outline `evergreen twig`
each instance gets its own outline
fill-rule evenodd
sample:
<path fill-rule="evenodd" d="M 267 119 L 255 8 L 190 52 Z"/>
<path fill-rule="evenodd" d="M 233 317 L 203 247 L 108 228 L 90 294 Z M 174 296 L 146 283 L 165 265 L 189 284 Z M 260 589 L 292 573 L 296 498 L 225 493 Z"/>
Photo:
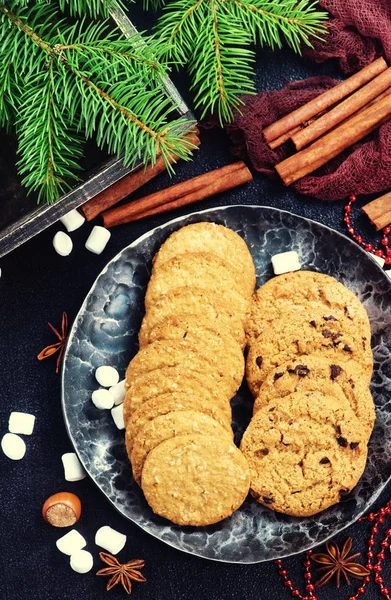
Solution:
<path fill-rule="evenodd" d="M 14 114 L 15 127 L 18 138 L 19 171 L 24 177 L 23 181 L 30 190 L 38 191 L 38 196 L 52 202 L 60 196 L 76 176 L 82 149 L 82 139 L 94 136 L 100 148 L 105 148 L 112 154 L 122 157 L 125 165 L 132 167 L 140 160 L 154 164 L 157 154 L 161 154 L 168 168 L 172 170 L 170 160 L 174 154 L 184 159 L 188 158 L 193 147 L 182 136 L 189 123 L 174 117 L 175 108 L 163 89 L 161 78 L 166 75 L 167 69 L 156 61 L 157 43 L 152 39 L 146 44 L 138 34 L 128 38 L 113 31 L 105 21 L 88 23 L 83 19 L 74 25 L 59 19 L 55 6 L 45 1 L 23 7 L 17 2 L 0 3 L 0 34 L 3 42 L 0 54 L 0 74 L 6 74 L 0 84 L 0 124 L 6 124 Z"/>
<path fill-rule="evenodd" d="M 169 51 L 163 55 L 165 59 L 173 59 L 180 64 L 187 64 L 192 78 L 192 88 L 196 91 L 195 100 L 196 107 L 200 109 L 202 117 L 209 112 L 216 112 L 221 123 L 232 119 L 233 109 L 238 108 L 242 102 L 240 95 L 254 92 L 254 86 L 252 81 L 254 54 L 247 46 L 257 43 L 275 48 L 281 48 L 284 41 L 296 52 L 300 52 L 302 44 L 311 45 L 311 37 L 319 38 L 326 30 L 322 23 L 327 17 L 327 13 L 317 10 L 317 4 L 312 0 L 171 0 L 165 7 L 158 21 L 157 29 L 163 48 Z M 149 8 L 164 5 L 165 0 L 144 0 Z"/>

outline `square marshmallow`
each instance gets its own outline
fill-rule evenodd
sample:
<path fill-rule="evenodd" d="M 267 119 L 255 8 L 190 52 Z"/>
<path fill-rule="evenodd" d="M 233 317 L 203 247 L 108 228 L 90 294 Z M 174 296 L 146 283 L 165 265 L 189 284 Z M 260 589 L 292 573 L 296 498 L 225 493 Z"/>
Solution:
<path fill-rule="evenodd" d="M 35 421 L 35 416 L 31 414 L 20 412 L 14 411 L 10 413 L 8 429 L 11 433 L 29 435 L 31 435 L 33 432 Z"/>
<path fill-rule="evenodd" d="M 294 271 L 300 270 L 301 266 L 299 260 L 297 252 L 293 251 L 287 251 L 289 252 L 280 253 L 272 256 L 271 260 L 275 276 L 278 275 Z"/>

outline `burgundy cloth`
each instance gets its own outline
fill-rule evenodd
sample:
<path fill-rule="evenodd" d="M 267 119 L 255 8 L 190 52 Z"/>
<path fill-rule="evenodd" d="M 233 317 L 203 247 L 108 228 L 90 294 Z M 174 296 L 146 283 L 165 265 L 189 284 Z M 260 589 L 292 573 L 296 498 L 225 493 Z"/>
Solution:
<path fill-rule="evenodd" d="M 329 33 L 323 42 L 316 42 L 314 48 L 304 51 L 311 60 L 321 62 L 329 58 L 337 58 L 342 69 L 347 73 L 355 72 L 374 60 L 378 55 L 383 55 L 391 61 L 391 0 L 321 0 L 320 4 L 332 14 L 328 27 Z M 270 149 L 262 134 L 262 129 L 336 84 L 336 81 L 326 77 L 316 77 L 291 83 L 281 90 L 264 92 L 257 95 L 244 97 L 245 103 L 240 115 L 236 113 L 233 123 L 226 126 L 236 156 L 249 159 L 256 170 L 266 176 L 278 179 L 274 166 L 294 152 L 287 143 L 274 151 Z M 376 132 L 350 148 L 318 170 L 293 184 L 294 189 L 299 193 L 327 201 L 342 199 L 353 193 L 362 194 L 376 193 L 391 187 L 391 122 L 387 122 Z"/>
<path fill-rule="evenodd" d="M 346 73 L 356 72 L 372 61 L 378 56 L 382 55 L 391 62 L 391 0 L 320 0 L 320 5 L 330 13 L 330 19 L 327 26 L 328 32 L 323 41 L 314 40 L 314 49 L 305 48 L 304 53 L 307 57 L 317 62 L 322 62 L 329 58 L 337 58 L 341 69 Z"/>

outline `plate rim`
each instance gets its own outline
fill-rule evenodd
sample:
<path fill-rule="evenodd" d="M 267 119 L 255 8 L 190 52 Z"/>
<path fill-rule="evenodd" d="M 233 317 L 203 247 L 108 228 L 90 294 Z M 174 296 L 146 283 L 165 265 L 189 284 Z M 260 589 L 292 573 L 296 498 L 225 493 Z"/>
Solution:
<path fill-rule="evenodd" d="M 313 219 L 308 218 L 290 211 L 271 206 L 251 204 L 241 204 L 235 203 L 191 212 L 167 221 L 147 231 L 123 248 L 109 260 L 93 281 L 79 309 L 70 329 L 62 363 L 61 374 L 61 408 L 67 434 L 78 457 L 89 478 L 120 515 L 129 522 L 137 526 L 148 535 L 178 551 L 206 560 L 226 564 L 245 565 L 266 563 L 300 554 L 319 545 L 319 544 L 305 546 L 298 552 L 291 552 L 285 553 L 278 557 L 267 559 L 237 561 L 205 556 L 195 551 L 184 548 L 180 548 L 169 540 L 163 539 L 153 532 L 149 531 L 122 511 L 99 485 L 87 467 L 79 452 L 75 441 L 70 430 L 70 425 L 66 416 L 64 399 L 65 389 L 65 365 L 70 351 L 71 343 L 81 316 L 84 311 L 89 298 L 100 277 L 106 273 L 112 263 L 118 260 L 121 255 L 127 250 L 135 247 L 147 238 L 152 237 L 155 232 L 190 217 L 212 212 L 221 211 L 231 208 L 238 208 L 243 207 L 260 210 L 265 209 L 295 217 L 328 230 L 342 238 L 370 259 L 391 289 L 391 280 L 372 256 L 347 236 L 331 227 Z M 342 526 L 335 532 L 322 539 L 322 545 L 358 521 L 363 514 L 368 511 L 391 481 L 391 474 L 377 492 L 371 496 L 370 503 L 350 521 Z"/>

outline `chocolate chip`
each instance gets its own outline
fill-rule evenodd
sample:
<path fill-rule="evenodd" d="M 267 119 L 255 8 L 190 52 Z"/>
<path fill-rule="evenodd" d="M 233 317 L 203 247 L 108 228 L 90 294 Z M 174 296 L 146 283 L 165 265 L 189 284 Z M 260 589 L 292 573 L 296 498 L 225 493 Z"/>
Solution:
<path fill-rule="evenodd" d="M 273 499 L 265 496 L 262 497 L 264 503 L 267 504 L 271 504 L 275 501 Z"/>
<path fill-rule="evenodd" d="M 350 490 L 342 489 L 338 491 L 340 492 L 339 493 L 340 497 L 342 497 L 347 496 L 350 492 Z"/>
<path fill-rule="evenodd" d="M 183 339 L 187 337 L 187 333 L 189 332 L 185 332 L 183 336 Z"/>
<path fill-rule="evenodd" d="M 321 463 L 319 464 L 326 464 L 330 463 L 330 459 L 327 457 L 322 458 L 319 462 Z"/>
<path fill-rule="evenodd" d="M 289 374 L 290 373 L 293 373 L 299 376 L 299 377 L 303 377 L 307 375 L 310 371 L 306 365 L 304 365 L 298 364 L 300 365 L 296 365 L 294 369 L 288 369 Z"/>
<path fill-rule="evenodd" d="M 343 349 L 345 352 L 352 353 L 352 350 L 346 343 L 343 347 Z"/>
<path fill-rule="evenodd" d="M 350 315 L 347 307 L 345 305 L 344 309 L 344 313 L 346 317 L 347 316 L 351 321 L 352 319 L 351 315 Z"/>
<path fill-rule="evenodd" d="M 255 456 L 265 456 L 269 454 L 269 449 L 265 448 L 264 449 L 258 450 L 257 449 L 254 453 Z"/>
<path fill-rule="evenodd" d="M 256 359 L 256 365 L 260 368 L 262 366 L 263 358 L 262 356 L 258 356 Z"/>
<path fill-rule="evenodd" d="M 276 407 L 271 407 L 269 410 L 269 412 L 273 412 L 274 411 Z"/>
<path fill-rule="evenodd" d="M 345 448 L 348 446 L 348 442 L 347 439 L 341 436 L 337 438 L 337 441 L 339 445 Z"/>
<path fill-rule="evenodd" d="M 274 382 L 276 381 L 283 376 L 283 372 L 277 372 L 279 373 L 275 373 L 274 378 Z"/>
<path fill-rule="evenodd" d="M 325 330 L 322 331 L 322 336 L 327 339 L 328 338 L 332 337 L 330 331 L 325 329 Z"/>
<path fill-rule="evenodd" d="M 311 320 L 310 323 L 310 325 L 314 328 L 316 328 L 316 322 L 315 320 Z"/>
<path fill-rule="evenodd" d="M 337 424 L 336 429 L 337 434 L 341 435 L 342 431 L 340 426 L 338 425 Z"/>
<path fill-rule="evenodd" d="M 298 464 L 298 466 L 302 468 L 304 464 L 302 459 Z"/>
<path fill-rule="evenodd" d="M 353 449 L 357 448 L 358 447 L 360 442 L 351 442 L 350 444 L 350 448 Z"/>
<path fill-rule="evenodd" d="M 330 316 L 325 316 L 322 318 L 326 321 L 337 321 L 337 318 L 332 315 L 328 315 Z"/>
<path fill-rule="evenodd" d="M 330 378 L 333 380 L 335 380 L 340 374 L 342 370 L 340 366 L 332 364 L 330 367 Z"/>
<path fill-rule="evenodd" d="M 338 332 L 337 333 L 333 333 L 332 336 L 332 338 L 334 341 L 342 336 L 342 333 Z"/>

